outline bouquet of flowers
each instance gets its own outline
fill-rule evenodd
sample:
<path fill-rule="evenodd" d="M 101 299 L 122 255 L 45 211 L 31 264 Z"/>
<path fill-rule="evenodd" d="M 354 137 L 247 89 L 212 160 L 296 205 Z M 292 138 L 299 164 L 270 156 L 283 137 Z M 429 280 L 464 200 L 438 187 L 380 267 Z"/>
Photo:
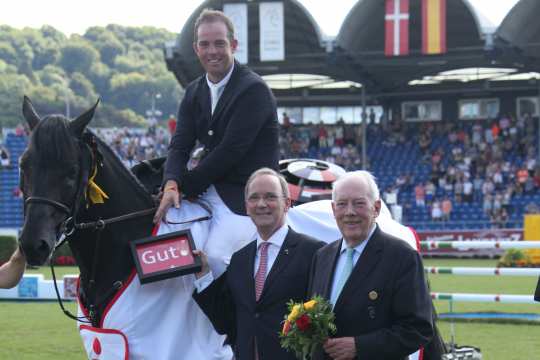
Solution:
<path fill-rule="evenodd" d="M 291 300 L 288 304 L 289 314 L 285 316 L 283 328 L 280 334 L 281 342 L 281 346 L 286 349 L 293 352 L 300 359 L 307 359 L 317 345 L 321 345 L 328 337 L 336 332 L 336 327 L 333 321 L 335 317 L 329 302 L 321 297 L 317 296 L 310 301 L 303 303 L 295 303 Z"/>

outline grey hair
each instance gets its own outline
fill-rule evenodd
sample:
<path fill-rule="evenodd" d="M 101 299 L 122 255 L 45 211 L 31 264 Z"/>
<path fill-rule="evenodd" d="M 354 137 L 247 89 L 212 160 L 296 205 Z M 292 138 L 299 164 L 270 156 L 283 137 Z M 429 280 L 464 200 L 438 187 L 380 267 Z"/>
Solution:
<path fill-rule="evenodd" d="M 380 192 L 374 175 L 368 171 L 364 170 L 358 170 L 356 171 L 348 172 L 337 179 L 332 185 L 332 201 L 335 201 L 336 195 L 336 190 L 341 183 L 347 180 L 352 178 L 357 179 L 367 185 L 367 190 L 368 195 L 373 202 L 380 199 Z"/>
<path fill-rule="evenodd" d="M 268 167 L 264 167 L 257 170 L 251 174 L 246 183 L 245 188 L 245 197 L 247 198 L 249 186 L 257 177 L 264 175 L 269 175 L 274 176 L 279 179 L 281 190 L 282 190 L 282 194 L 286 199 L 290 198 L 290 194 L 288 184 L 285 178 L 278 172 Z"/>

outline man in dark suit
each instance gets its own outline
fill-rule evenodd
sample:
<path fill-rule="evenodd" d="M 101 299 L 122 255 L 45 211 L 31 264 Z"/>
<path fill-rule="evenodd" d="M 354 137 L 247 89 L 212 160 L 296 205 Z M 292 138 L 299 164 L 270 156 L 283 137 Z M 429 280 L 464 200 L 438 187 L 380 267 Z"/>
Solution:
<path fill-rule="evenodd" d="M 211 283 L 213 279 L 203 252 L 194 251 L 202 256 L 203 270 L 197 275 L 196 288 L 193 297 L 211 321 L 218 333 L 228 335 L 237 360 L 257 359 L 262 360 L 295 360 L 294 355 L 281 348 L 278 334 L 281 329 L 284 316 L 288 312 L 286 304 L 289 300 L 302 301 L 306 299 L 310 265 L 313 254 L 325 244 L 309 237 L 295 232 L 286 225 L 286 214 L 290 204 L 288 187 L 284 178 L 272 169 L 264 168 L 255 172 L 248 181 L 245 192 L 247 212 L 257 229 L 256 239 L 233 255 L 230 264 L 225 273 Z"/>
<path fill-rule="evenodd" d="M 372 175 L 364 170 L 345 174 L 334 183 L 332 206 L 335 218 L 343 238 L 327 245 L 318 251 L 313 260 L 310 281 L 310 295 L 320 295 L 330 300 L 334 307 L 336 330 L 335 338 L 328 339 L 313 355 L 313 360 L 330 359 L 341 360 L 356 359 L 399 360 L 404 359 L 429 341 L 433 334 L 431 311 L 431 302 L 426 283 L 422 261 L 418 253 L 403 241 L 384 233 L 376 226 L 375 219 L 379 215 L 381 204 L 378 187 Z"/>
<path fill-rule="evenodd" d="M 180 207 L 182 194 L 189 198 L 199 197 L 213 185 L 228 209 L 237 214 L 245 215 L 243 190 L 247 179 L 255 170 L 264 167 L 277 169 L 279 160 L 277 111 L 275 99 L 271 91 L 261 78 L 246 67 L 234 61 L 234 53 L 238 44 L 231 21 L 222 12 L 213 10 L 204 10 L 195 23 L 193 47 L 206 74 L 193 81 L 187 88 L 179 109 L 177 127 L 170 144 L 164 175 L 164 191 L 162 200 L 155 217 L 155 222 L 159 223 L 171 206 Z M 201 158 L 194 169 L 189 166 L 190 155 L 197 144 L 202 145 Z"/>

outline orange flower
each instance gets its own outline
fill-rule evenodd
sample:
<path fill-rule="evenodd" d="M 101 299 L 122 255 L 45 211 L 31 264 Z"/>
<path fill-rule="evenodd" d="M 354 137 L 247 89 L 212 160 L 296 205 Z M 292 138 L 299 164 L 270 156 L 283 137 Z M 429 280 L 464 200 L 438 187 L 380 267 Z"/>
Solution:
<path fill-rule="evenodd" d="M 291 324 L 288 320 L 286 320 L 283 326 L 282 333 L 283 335 L 287 335 L 289 332 Z"/>

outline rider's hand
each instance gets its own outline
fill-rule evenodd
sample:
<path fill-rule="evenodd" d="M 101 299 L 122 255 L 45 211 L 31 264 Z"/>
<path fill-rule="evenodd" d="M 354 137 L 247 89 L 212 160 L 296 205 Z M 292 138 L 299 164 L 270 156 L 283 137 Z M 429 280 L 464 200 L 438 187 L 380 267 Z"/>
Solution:
<path fill-rule="evenodd" d="M 154 224 L 160 223 L 165 216 L 170 207 L 174 205 L 175 208 L 179 208 L 181 200 L 181 194 L 178 188 L 177 183 L 173 180 L 168 180 L 164 187 L 163 194 L 160 203 L 153 220 Z"/>
<path fill-rule="evenodd" d="M 198 279 L 202 277 L 207 274 L 210 270 L 209 271 L 208 259 L 206 255 L 203 251 L 199 250 L 193 250 L 193 255 L 198 256 L 200 256 L 201 261 L 202 265 L 201 271 L 195 274 L 196 278 Z"/>

